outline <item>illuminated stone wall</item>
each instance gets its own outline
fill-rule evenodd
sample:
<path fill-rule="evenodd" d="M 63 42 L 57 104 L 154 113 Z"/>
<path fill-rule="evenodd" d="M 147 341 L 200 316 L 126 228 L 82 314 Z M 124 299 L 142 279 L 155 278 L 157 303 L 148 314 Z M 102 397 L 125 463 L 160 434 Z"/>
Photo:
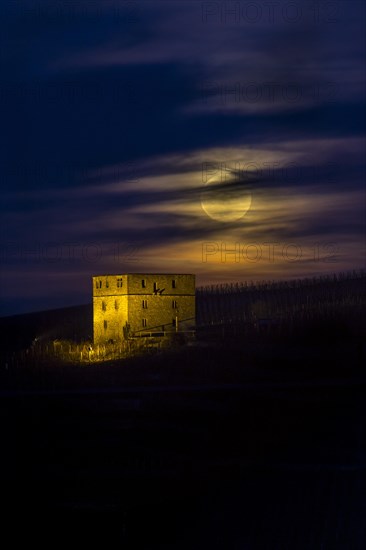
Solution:
<path fill-rule="evenodd" d="M 124 338 L 123 328 L 128 321 L 131 332 L 137 335 L 153 332 L 174 332 L 178 323 L 178 330 L 195 330 L 195 276 L 184 274 L 127 274 L 125 275 L 105 275 L 93 277 L 93 321 L 94 343 L 99 344 L 109 340 L 118 341 Z"/>
<path fill-rule="evenodd" d="M 93 333 L 94 343 L 103 343 L 109 340 L 118 341 L 123 336 L 122 329 L 128 319 L 127 298 L 127 275 L 102 275 L 104 276 L 93 277 Z"/>

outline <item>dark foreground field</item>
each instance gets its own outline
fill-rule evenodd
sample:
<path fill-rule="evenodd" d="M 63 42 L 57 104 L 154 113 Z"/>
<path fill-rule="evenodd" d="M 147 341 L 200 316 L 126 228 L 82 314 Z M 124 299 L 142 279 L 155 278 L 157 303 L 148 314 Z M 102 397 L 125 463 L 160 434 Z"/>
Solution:
<path fill-rule="evenodd" d="M 124 548 L 128 549 L 313 550 L 362 550 L 365 546 L 366 489 L 365 468 L 365 375 L 357 343 L 341 342 L 332 346 L 307 348 L 295 345 L 287 350 L 258 342 L 251 347 L 243 344 L 226 349 L 223 344 L 178 350 L 155 356 L 99 365 L 79 366 L 45 365 L 2 372 L 1 409 L 1 451 L 2 535 L 11 537 L 11 547 L 42 546 Z"/>

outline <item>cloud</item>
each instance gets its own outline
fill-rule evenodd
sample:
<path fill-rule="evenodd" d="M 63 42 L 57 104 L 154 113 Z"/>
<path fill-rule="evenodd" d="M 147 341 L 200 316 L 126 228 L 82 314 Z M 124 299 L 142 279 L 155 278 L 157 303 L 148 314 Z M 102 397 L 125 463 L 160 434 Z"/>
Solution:
<path fill-rule="evenodd" d="M 355 266 L 362 262 L 365 128 L 364 123 L 364 3 L 320 3 L 318 15 L 308 2 L 296 2 L 302 17 L 292 21 L 285 1 L 278 2 L 273 22 L 263 2 L 260 20 L 250 22 L 246 4 L 241 2 L 239 16 L 223 12 L 227 3 L 211 3 L 211 14 L 204 13 L 208 3 L 177 2 L 171 3 L 61 2 L 34 0 L 27 3 L 2 2 L 0 28 L 5 45 L 1 55 L 3 81 L 0 91 L 3 137 L 0 155 L 2 170 L 2 216 L 3 292 L 17 300 L 21 278 L 27 277 L 20 299 L 34 305 L 44 292 L 55 302 L 84 294 L 83 280 L 96 271 L 132 270 L 131 246 L 139 249 L 138 270 L 188 270 L 198 272 L 200 282 L 241 278 L 282 277 Z M 255 262 L 242 256 L 239 263 L 221 260 L 221 243 L 256 243 L 262 247 L 270 239 L 280 242 L 282 247 L 292 243 L 304 248 L 304 257 L 293 263 L 285 258 Z M 210 195 L 224 214 L 243 190 L 251 194 L 250 210 L 240 218 L 224 223 L 208 216 L 201 205 Z M 314 263 L 312 252 L 315 242 L 339 244 L 338 263 Z M 207 262 L 202 262 L 202 244 L 206 242 L 218 243 L 219 251 Z M 340 6 L 337 14 L 331 11 L 333 4 Z"/>

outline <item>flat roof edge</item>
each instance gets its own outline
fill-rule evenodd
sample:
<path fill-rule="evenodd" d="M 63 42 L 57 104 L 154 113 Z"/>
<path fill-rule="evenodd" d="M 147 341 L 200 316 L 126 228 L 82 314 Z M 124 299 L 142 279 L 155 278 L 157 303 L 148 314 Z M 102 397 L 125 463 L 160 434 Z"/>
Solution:
<path fill-rule="evenodd" d="M 158 272 L 149 273 L 145 272 L 141 272 L 137 273 L 133 272 L 134 273 L 112 273 L 114 274 L 106 273 L 102 274 L 92 275 L 92 278 L 100 277 L 113 276 L 119 276 L 136 275 L 140 275 L 138 276 L 145 275 L 175 275 L 184 275 L 195 276 L 195 274 L 191 273 L 186 273 L 172 272 L 170 273 L 164 272 L 156 273 Z"/>

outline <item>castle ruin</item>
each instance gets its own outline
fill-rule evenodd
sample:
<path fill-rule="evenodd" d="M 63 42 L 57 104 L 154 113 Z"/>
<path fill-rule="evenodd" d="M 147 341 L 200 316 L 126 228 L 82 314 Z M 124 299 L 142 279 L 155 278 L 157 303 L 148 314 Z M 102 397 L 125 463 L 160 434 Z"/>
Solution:
<path fill-rule="evenodd" d="M 178 332 L 193 332 L 195 328 L 195 275 L 189 274 L 172 274 L 162 273 L 156 274 L 128 273 L 130 274 L 93 276 L 93 334 L 94 344 L 102 344 L 108 342 L 117 342 L 131 337 L 150 336 L 164 336 Z"/>

